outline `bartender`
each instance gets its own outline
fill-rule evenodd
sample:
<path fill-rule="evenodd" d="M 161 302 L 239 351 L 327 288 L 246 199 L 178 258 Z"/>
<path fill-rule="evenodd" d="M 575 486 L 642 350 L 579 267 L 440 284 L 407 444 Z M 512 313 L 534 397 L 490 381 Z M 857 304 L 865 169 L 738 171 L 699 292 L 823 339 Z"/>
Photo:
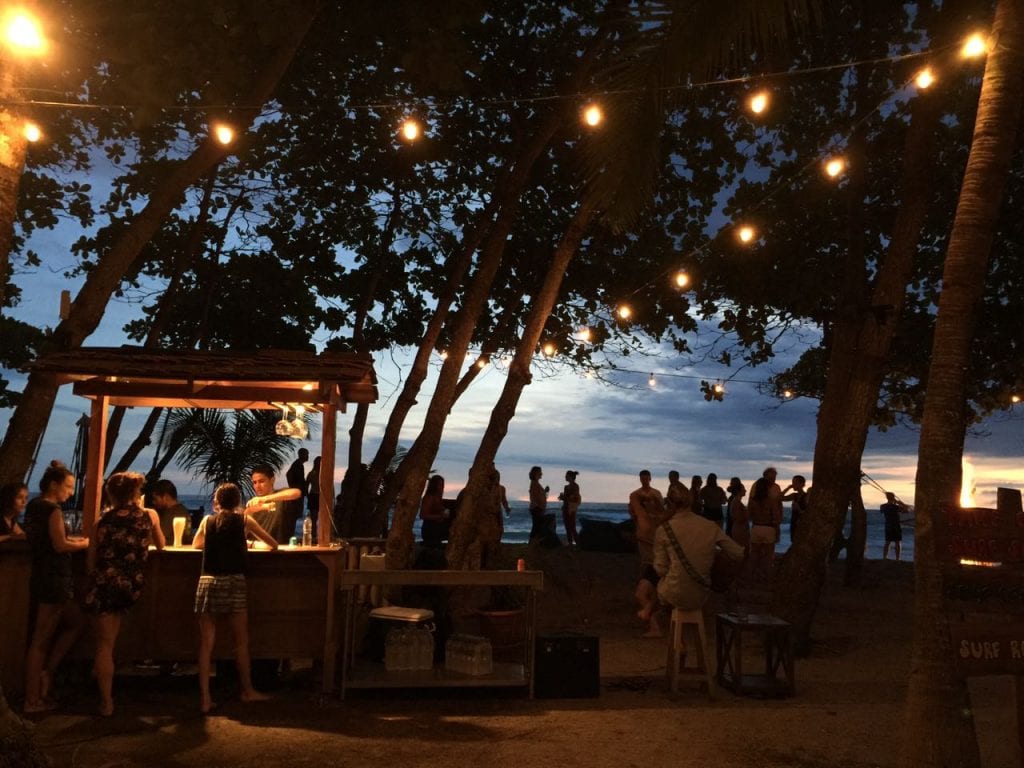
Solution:
<path fill-rule="evenodd" d="M 279 544 L 288 544 L 291 538 L 296 535 L 295 527 L 296 519 L 289 514 L 290 509 L 288 503 L 301 498 L 301 491 L 297 488 L 274 489 L 275 471 L 269 464 L 258 464 L 253 468 L 251 478 L 255 496 L 249 499 L 246 510 Z"/>

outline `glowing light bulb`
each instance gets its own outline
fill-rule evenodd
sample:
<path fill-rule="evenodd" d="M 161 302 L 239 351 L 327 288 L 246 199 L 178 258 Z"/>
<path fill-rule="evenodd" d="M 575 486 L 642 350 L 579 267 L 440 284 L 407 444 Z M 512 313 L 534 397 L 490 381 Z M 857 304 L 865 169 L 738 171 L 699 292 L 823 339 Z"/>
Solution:
<path fill-rule="evenodd" d="M 931 86 L 935 81 L 935 77 L 930 67 L 926 67 L 917 74 L 914 81 L 917 88 L 924 90 Z"/>
<path fill-rule="evenodd" d="M 442 350 L 439 355 L 442 360 L 446 360 L 448 358 L 448 354 L 446 350 Z"/>
<path fill-rule="evenodd" d="M 846 169 L 846 162 L 841 158 L 830 158 L 825 162 L 824 167 L 825 173 L 831 178 L 836 178 Z"/>
<path fill-rule="evenodd" d="M 235 135 L 234 129 L 229 125 L 225 123 L 215 123 L 213 126 L 213 135 L 217 142 L 225 146 L 233 142 Z"/>
<path fill-rule="evenodd" d="M 713 387 L 714 394 L 722 395 L 725 391 L 725 386 L 720 383 L 716 383 Z"/>
<path fill-rule="evenodd" d="M 548 357 L 554 356 L 556 349 L 555 344 L 548 342 L 543 345 L 542 350 L 543 354 Z"/>
<path fill-rule="evenodd" d="M 648 384 L 651 388 L 656 386 L 656 381 L 655 377 L 653 373 L 651 373 L 648 380 Z"/>
<path fill-rule="evenodd" d="M 36 142 L 40 140 L 42 136 L 42 131 L 36 123 L 32 122 L 25 122 L 23 129 L 23 135 L 28 142 Z"/>
<path fill-rule="evenodd" d="M 307 383 L 302 386 L 302 390 L 305 391 L 312 391 L 315 387 L 315 385 L 311 383 Z"/>
<path fill-rule="evenodd" d="M 782 395 L 785 399 L 789 399 L 793 397 L 793 393 L 791 390 L 787 389 L 782 391 Z"/>
<path fill-rule="evenodd" d="M 990 49 L 989 43 L 981 33 L 974 33 L 966 39 L 961 50 L 961 56 L 964 58 L 976 58 L 985 55 Z"/>
<path fill-rule="evenodd" d="M 742 243 L 747 244 L 753 241 L 756 235 L 755 229 L 752 226 L 746 225 L 739 228 L 737 232 L 737 237 Z"/>
<path fill-rule="evenodd" d="M 1021 402 L 1021 398 L 1020 396 L 1015 394 L 1010 397 L 1012 403 L 1017 404 Z"/>
<path fill-rule="evenodd" d="M 767 109 L 769 102 L 769 93 L 762 90 L 752 95 L 748 102 L 748 107 L 752 113 L 760 115 Z"/>
<path fill-rule="evenodd" d="M 619 318 L 623 320 L 628 320 L 632 316 L 632 312 L 631 308 L 627 305 L 623 304 L 618 307 L 616 311 Z"/>
<path fill-rule="evenodd" d="M 482 369 L 486 367 L 488 363 L 487 360 L 481 358 L 477 360 L 476 365 L 477 368 Z"/>
<path fill-rule="evenodd" d="M 419 124 L 416 120 L 410 118 L 403 121 L 400 131 L 402 138 L 409 142 L 414 141 L 420 137 L 421 133 L 421 128 Z"/>
<path fill-rule="evenodd" d="M 677 272 L 674 279 L 677 287 L 682 288 L 686 288 L 690 283 L 690 277 L 686 272 L 681 270 L 682 271 Z"/>
<path fill-rule="evenodd" d="M 583 122 L 590 127 L 595 127 L 601 123 L 604 119 L 603 112 L 598 104 L 588 104 L 583 110 L 582 115 Z"/>
<path fill-rule="evenodd" d="M 8 13 L 3 23 L 3 37 L 8 46 L 19 53 L 30 56 L 41 55 L 46 51 L 47 44 L 38 21 L 24 10 L 15 10 Z"/>
<path fill-rule="evenodd" d="M 592 337 L 592 333 L 590 327 L 583 327 L 577 332 L 576 336 L 579 341 L 585 342 L 589 342 Z"/>

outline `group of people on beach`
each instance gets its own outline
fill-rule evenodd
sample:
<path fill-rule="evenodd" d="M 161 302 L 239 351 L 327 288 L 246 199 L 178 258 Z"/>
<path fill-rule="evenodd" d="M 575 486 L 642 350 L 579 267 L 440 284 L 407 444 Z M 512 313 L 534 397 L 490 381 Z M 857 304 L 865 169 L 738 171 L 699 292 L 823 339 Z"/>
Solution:
<path fill-rule="evenodd" d="M 19 482 L 0 487 L 4 537 L 26 539 L 31 553 L 30 591 L 36 611 L 25 662 L 25 714 L 35 714 L 55 709 L 52 693 L 54 674 L 65 655 L 73 647 L 90 616 L 95 643 L 93 669 L 100 696 L 99 715 L 110 716 L 113 712 L 114 649 L 122 620 L 145 590 L 145 568 L 150 548 L 163 549 L 169 540 L 167 532 L 174 517 L 188 517 L 188 510 L 176 502 L 177 492 L 168 480 L 157 481 L 151 491 L 162 509 L 149 508 L 144 503 L 145 476 L 135 472 L 116 472 L 104 483 L 102 511 L 89 538 L 69 533 L 62 507 L 75 492 L 75 475 L 61 462 L 53 461 L 39 480 L 40 494 L 29 502 L 28 488 Z M 247 552 L 250 540 L 260 540 L 273 550 L 295 532 L 294 520 L 288 532 L 286 504 L 302 498 L 296 488 L 274 489 L 274 469 L 264 464 L 253 469 L 251 479 L 255 494 L 245 505 L 238 484 L 223 483 L 213 491 L 213 514 L 202 519 L 191 538 L 191 546 L 203 551 L 201 574 L 195 590 L 194 608 L 199 624 L 198 672 L 201 713 L 207 713 L 214 707 L 209 686 L 217 620 L 226 619 L 232 633 L 242 701 L 253 701 L 267 698 L 252 685 L 248 644 Z M 87 581 L 83 593 L 75 594 L 71 555 L 76 551 L 87 551 Z"/>

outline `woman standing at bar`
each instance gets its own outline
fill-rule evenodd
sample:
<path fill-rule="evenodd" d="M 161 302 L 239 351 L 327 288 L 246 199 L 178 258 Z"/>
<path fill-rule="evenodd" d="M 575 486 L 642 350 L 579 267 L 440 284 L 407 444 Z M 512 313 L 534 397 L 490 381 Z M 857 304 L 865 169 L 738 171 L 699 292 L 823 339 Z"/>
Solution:
<path fill-rule="evenodd" d="M 235 484 L 225 483 L 216 488 L 213 500 L 215 514 L 203 519 L 193 541 L 193 547 L 203 550 L 202 570 L 195 597 L 195 611 L 199 617 L 200 643 L 198 662 L 201 712 L 206 715 L 214 708 L 209 685 L 217 618 L 227 614 L 233 637 L 242 700 L 247 702 L 268 699 L 266 695 L 255 690 L 252 684 L 249 652 L 246 572 L 247 568 L 247 534 L 265 542 L 271 550 L 277 549 L 277 541 L 242 509 L 240 489 Z"/>
<path fill-rule="evenodd" d="M 150 543 L 163 550 L 165 544 L 158 513 L 142 506 L 142 493 L 146 480 L 144 475 L 136 472 L 119 472 L 110 476 L 105 485 L 105 494 L 110 506 L 98 522 L 89 552 L 90 587 L 85 599 L 85 609 L 94 615 L 93 624 L 96 646 L 93 672 L 98 684 L 101 699 L 99 714 L 106 717 L 113 714 L 112 686 L 114 670 L 113 653 L 122 618 L 139 599 L 144 582 L 144 571 Z"/>
<path fill-rule="evenodd" d="M 68 537 L 61 506 L 74 494 L 75 477 L 62 462 L 53 461 L 40 478 L 41 495 L 28 503 L 25 518 L 25 528 L 32 555 L 30 591 L 37 608 L 35 623 L 26 658 L 25 714 L 44 712 L 55 707 L 49 700 L 51 677 L 79 634 L 83 625 L 83 617 L 73 597 L 71 552 L 88 549 L 89 539 Z"/>

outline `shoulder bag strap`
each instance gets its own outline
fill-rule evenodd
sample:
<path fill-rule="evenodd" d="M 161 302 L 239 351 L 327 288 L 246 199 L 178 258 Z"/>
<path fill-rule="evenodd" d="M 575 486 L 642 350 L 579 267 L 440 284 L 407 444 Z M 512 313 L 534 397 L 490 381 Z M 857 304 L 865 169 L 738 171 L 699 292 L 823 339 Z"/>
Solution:
<path fill-rule="evenodd" d="M 669 524 L 665 523 L 662 527 L 674 549 L 684 569 L 692 580 L 704 588 L 711 589 L 711 583 L 694 569 L 687 558 L 674 532 Z"/>

